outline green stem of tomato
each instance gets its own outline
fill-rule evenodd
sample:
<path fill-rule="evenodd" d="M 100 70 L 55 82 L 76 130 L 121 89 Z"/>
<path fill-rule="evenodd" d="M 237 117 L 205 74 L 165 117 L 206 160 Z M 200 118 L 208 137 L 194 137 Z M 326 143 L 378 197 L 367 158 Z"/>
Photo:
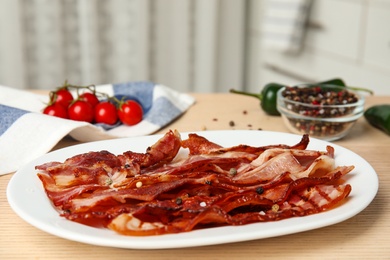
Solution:
<path fill-rule="evenodd" d="M 78 96 L 80 95 L 79 90 L 87 89 L 88 90 L 95 95 L 108 99 L 110 99 L 110 97 L 108 94 L 101 92 L 96 91 L 96 86 L 92 84 L 91 85 L 81 86 L 69 84 L 67 80 L 66 80 L 62 87 L 57 88 L 60 89 L 64 88 L 71 89 L 75 89 Z M 117 100 L 115 100 L 115 102 L 120 102 Z"/>

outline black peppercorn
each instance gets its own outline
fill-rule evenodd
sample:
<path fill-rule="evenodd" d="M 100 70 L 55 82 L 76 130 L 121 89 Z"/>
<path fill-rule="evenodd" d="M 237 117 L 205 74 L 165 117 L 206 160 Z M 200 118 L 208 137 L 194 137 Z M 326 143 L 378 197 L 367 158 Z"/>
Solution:
<path fill-rule="evenodd" d="M 257 189 L 256 187 L 256 191 L 260 196 L 264 191 L 263 187 L 258 187 Z"/>

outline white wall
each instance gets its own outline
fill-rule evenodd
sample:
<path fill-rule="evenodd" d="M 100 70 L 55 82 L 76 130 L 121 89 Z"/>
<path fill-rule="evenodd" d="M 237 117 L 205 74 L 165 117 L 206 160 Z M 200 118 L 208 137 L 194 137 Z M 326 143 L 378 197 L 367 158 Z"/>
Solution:
<path fill-rule="evenodd" d="M 337 77 L 344 79 L 348 85 L 370 88 L 378 95 L 390 95 L 390 31 L 388 27 L 390 23 L 390 1 L 378 0 L 314 0 L 302 52 L 289 54 L 267 48 L 261 46 L 261 84 L 272 81 L 277 81 L 288 84 L 319 81 Z M 263 6 L 262 12 L 266 11 Z"/>

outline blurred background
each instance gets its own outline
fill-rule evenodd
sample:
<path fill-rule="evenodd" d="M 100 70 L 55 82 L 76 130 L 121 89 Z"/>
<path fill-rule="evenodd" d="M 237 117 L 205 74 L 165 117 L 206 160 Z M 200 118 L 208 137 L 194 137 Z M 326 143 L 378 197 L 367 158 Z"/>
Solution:
<path fill-rule="evenodd" d="M 379 95 L 390 95 L 390 1 L 384 0 L 110 0 L 0 0 L 0 85 L 24 89 L 52 89 L 62 84 L 67 79 L 69 83 L 81 85 L 115 83 L 144 80 L 157 82 L 183 92 L 226 92 L 231 88 L 257 92 L 268 82 L 292 84 L 325 80 L 340 77 L 349 85 L 371 88 Z"/>

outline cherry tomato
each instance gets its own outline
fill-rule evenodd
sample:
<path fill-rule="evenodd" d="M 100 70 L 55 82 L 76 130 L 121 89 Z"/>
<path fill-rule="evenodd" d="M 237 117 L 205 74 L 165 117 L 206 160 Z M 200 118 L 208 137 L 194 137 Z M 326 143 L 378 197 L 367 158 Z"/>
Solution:
<path fill-rule="evenodd" d="M 43 113 L 52 116 L 54 116 L 62 118 L 68 118 L 68 113 L 66 108 L 60 104 L 58 103 L 54 103 L 54 104 L 47 106 L 43 111 Z"/>
<path fill-rule="evenodd" d="M 133 100 L 128 100 L 121 104 L 117 112 L 120 120 L 123 124 L 130 125 L 134 125 L 142 121 L 143 113 L 143 111 L 141 105 L 137 102 Z"/>
<path fill-rule="evenodd" d="M 98 123 L 102 123 L 112 125 L 116 123 L 118 119 L 116 106 L 112 103 L 107 101 L 105 101 L 98 103 L 95 107 L 94 112 L 95 122 Z"/>
<path fill-rule="evenodd" d="M 72 95 L 68 90 L 64 88 L 65 89 L 60 89 L 56 91 L 53 97 L 53 100 L 51 100 L 55 103 L 61 104 L 63 106 L 67 108 L 73 100 L 73 96 Z"/>
<path fill-rule="evenodd" d="M 89 103 L 86 102 L 81 100 L 77 100 L 77 101 L 73 103 L 69 106 L 68 111 L 69 118 L 73 120 L 78 121 L 92 122 L 94 118 L 94 111 L 92 107 Z"/>
<path fill-rule="evenodd" d="M 95 94 L 90 92 L 84 92 L 84 93 L 80 95 L 80 100 L 87 102 L 94 108 L 99 102 L 99 100 Z"/>

